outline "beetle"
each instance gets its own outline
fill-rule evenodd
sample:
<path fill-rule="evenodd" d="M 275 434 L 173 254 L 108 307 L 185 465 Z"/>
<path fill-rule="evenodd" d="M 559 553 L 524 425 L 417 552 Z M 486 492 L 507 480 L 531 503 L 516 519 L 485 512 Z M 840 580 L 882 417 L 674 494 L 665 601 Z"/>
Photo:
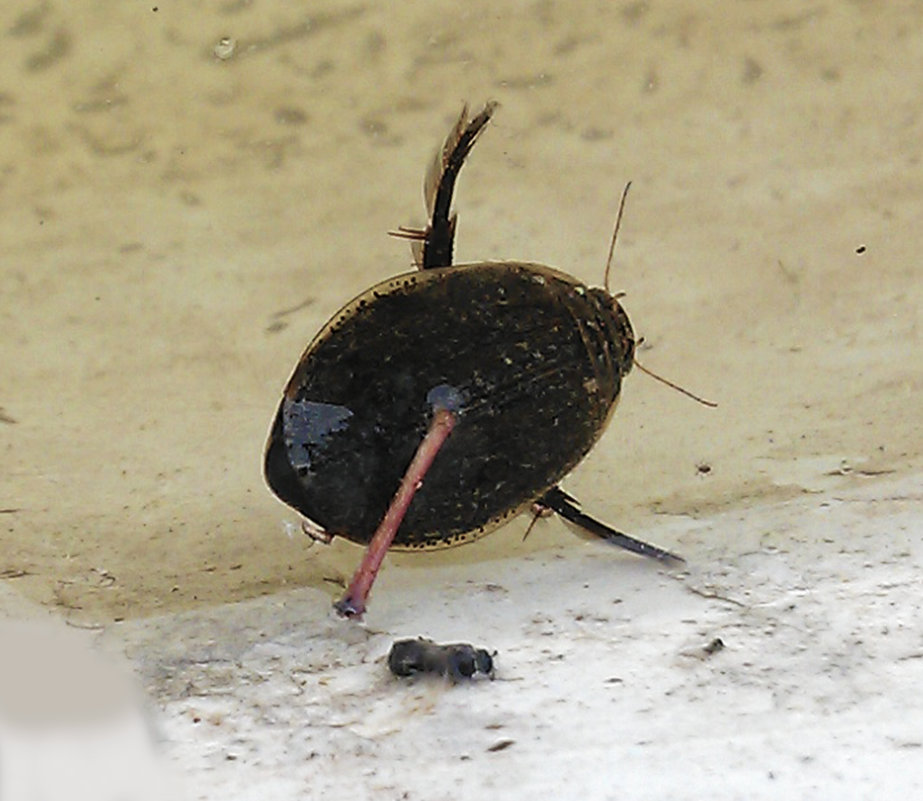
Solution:
<path fill-rule="evenodd" d="M 615 410 L 623 380 L 635 363 L 636 338 L 624 308 L 606 288 L 591 288 L 563 272 L 540 264 L 511 261 L 452 264 L 456 217 L 451 208 L 456 179 L 472 147 L 496 110 L 491 103 L 470 119 L 465 107 L 427 174 L 423 189 L 430 222 L 424 230 L 401 228 L 397 234 L 410 239 L 418 269 L 380 282 L 354 298 L 332 317 L 308 345 L 283 392 L 265 450 L 264 476 L 274 494 L 304 517 L 306 531 L 328 542 L 335 535 L 370 547 L 345 594 L 335 606 L 343 616 L 362 616 L 374 578 L 389 548 L 424 549 L 456 545 L 479 538 L 536 504 L 625 549 L 666 562 L 681 561 L 680 557 L 621 533 L 581 511 L 579 503 L 557 485 L 595 445 Z"/>
<path fill-rule="evenodd" d="M 425 637 L 397 641 L 393 644 L 388 656 L 388 667 L 395 676 L 406 677 L 422 672 L 427 672 L 449 677 L 454 681 L 469 679 L 479 672 L 493 679 L 494 675 L 494 654 L 466 643 L 438 644 Z"/>

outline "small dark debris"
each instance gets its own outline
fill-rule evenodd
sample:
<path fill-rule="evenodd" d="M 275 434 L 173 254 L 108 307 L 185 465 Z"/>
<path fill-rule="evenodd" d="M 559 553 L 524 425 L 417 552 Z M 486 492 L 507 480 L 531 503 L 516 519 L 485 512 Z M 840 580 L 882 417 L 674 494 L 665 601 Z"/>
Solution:
<path fill-rule="evenodd" d="M 268 333 L 276 333 L 286 328 L 288 323 L 283 319 L 310 306 L 315 302 L 315 298 L 308 297 L 294 305 L 275 312 L 271 315 L 271 320 L 265 330 Z"/>
<path fill-rule="evenodd" d="M 855 252 L 860 255 L 866 252 L 866 246 L 864 245 L 860 245 L 860 246 L 856 248 Z"/>
<path fill-rule="evenodd" d="M 703 462 L 696 465 L 696 470 L 699 475 L 707 475 L 711 473 L 712 469 L 711 465 Z"/>
<path fill-rule="evenodd" d="M 744 60 L 742 76 L 742 82 L 747 85 L 755 83 L 762 77 L 764 70 L 760 63 L 753 58 L 748 56 Z"/>
<path fill-rule="evenodd" d="M 487 748 L 487 752 L 497 752 L 505 750 L 511 746 L 516 742 L 511 739 L 502 739 Z"/>
<path fill-rule="evenodd" d="M 719 652 L 725 648 L 725 644 L 721 638 L 714 638 L 713 640 L 703 647 L 703 652 L 709 656 Z"/>
<path fill-rule="evenodd" d="M 416 639 L 399 640 L 393 644 L 388 657 L 388 667 L 395 676 L 406 677 L 423 672 L 450 677 L 454 681 L 469 679 L 479 672 L 493 678 L 494 672 L 493 654 L 484 649 L 477 649 L 467 643 L 457 643 L 441 645 L 425 638 L 420 637 Z"/>
<path fill-rule="evenodd" d="M 21 578 L 30 575 L 30 572 L 24 569 L 8 568 L 0 571 L 0 579 L 12 579 Z"/>
<path fill-rule="evenodd" d="M 274 312 L 272 316 L 278 318 L 288 316 L 304 309 L 312 305 L 315 301 L 314 297 L 309 296 L 298 303 Z"/>
<path fill-rule="evenodd" d="M 280 124 L 287 125 L 302 125 L 306 123 L 308 119 L 306 112 L 299 108 L 291 106 L 283 106 L 276 109 L 274 113 L 275 121 Z"/>

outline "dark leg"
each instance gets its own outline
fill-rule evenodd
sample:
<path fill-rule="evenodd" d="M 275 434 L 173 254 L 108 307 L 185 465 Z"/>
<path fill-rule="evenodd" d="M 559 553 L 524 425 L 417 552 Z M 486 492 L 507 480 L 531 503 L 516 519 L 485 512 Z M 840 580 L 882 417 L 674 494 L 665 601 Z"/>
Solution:
<path fill-rule="evenodd" d="M 463 109 L 462 115 L 446 140 L 440 159 L 435 166 L 439 172 L 427 176 L 426 197 L 431 217 L 426 233 L 423 251 L 422 269 L 452 265 L 456 217 L 450 214 L 452 198 L 457 177 L 478 136 L 490 119 L 496 106 L 496 103 L 488 103 L 480 114 L 466 122 L 467 110 Z M 431 190 L 430 181 L 435 181 L 435 192 Z"/>
<path fill-rule="evenodd" d="M 456 180 L 463 164 L 479 135 L 489 121 L 497 105 L 492 101 L 475 117 L 468 121 L 467 106 L 463 107 L 461 114 L 427 172 L 424 183 L 424 195 L 429 221 L 426 229 L 416 229 L 402 226 L 392 234 L 399 237 L 410 239 L 416 265 L 421 269 L 452 266 L 456 216 L 451 214 L 451 203 Z"/>
<path fill-rule="evenodd" d="M 455 413 L 444 408 L 437 408 L 428 431 L 417 450 L 386 513 L 371 540 L 366 553 L 344 595 L 334 606 L 343 617 L 359 617 L 364 613 L 369 593 L 379 569 L 416 492 L 422 484 L 423 480 L 435 457 L 454 427 L 457 417 Z"/>
<path fill-rule="evenodd" d="M 686 563 L 683 558 L 660 548 L 636 539 L 618 531 L 582 512 L 577 501 L 559 488 L 555 486 L 537 501 L 540 505 L 550 508 L 572 523 L 605 540 L 634 553 L 656 559 L 667 564 L 677 564 Z"/>
<path fill-rule="evenodd" d="M 481 132 L 489 121 L 497 104 L 490 101 L 478 115 L 469 120 L 467 106 L 463 107 L 461 114 L 427 172 L 424 183 L 424 195 L 429 222 L 426 228 L 422 229 L 400 226 L 392 235 L 410 240 L 416 266 L 421 269 L 451 266 L 453 261 L 454 236 L 457 217 L 451 213 L 451 204 L 456 180 L 465 160 Z"/>

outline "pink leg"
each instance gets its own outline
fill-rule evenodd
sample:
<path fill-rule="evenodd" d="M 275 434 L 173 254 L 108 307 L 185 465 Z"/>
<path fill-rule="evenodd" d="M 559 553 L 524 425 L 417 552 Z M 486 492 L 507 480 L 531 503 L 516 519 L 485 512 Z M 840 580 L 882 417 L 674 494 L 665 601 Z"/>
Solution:
<path fill-rule="evenodd" d="M 366 553 L 343 597 L 335 604 L 335 608 L 343 617 L 359 617 L 364 613 L 367 599 L 378 571 L 417 490 L 420 486 L 435 457 L 454 427 L 457 417 L 453 412 L 443 408 L 437 408 L 428 431 L 417 450 L 387 511 L 370 542 Z"/>

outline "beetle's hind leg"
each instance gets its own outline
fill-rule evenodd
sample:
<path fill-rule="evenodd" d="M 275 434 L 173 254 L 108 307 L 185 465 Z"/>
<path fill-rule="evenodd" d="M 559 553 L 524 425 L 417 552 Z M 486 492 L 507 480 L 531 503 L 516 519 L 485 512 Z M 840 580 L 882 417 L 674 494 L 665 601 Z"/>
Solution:
<path fill-rule="evenodd" d="M 451 266 L 453 259 L 454 237 L 457 216 L 451 213 L 452 198 L 457 177 L 476 140 L 489 121 L 497 104 L 490 101 L 479 114 L 469 119 L 467 106 L 463 107 L 461 114 L 427 172 L 424 184 L 424 194 L 429 221 L 425 230 L 401 227 L 394 235 L 411 240 L 415 262 L 420 269 Z"/>
<path fill-rule="evenodd" d="M 405 473 L 390 506 L 371 539 L 365 555 L 344 595 L 334 606 L 342 617 L 360 617 L 364 614 L 368 597 L 377 574 L 412 501 L 433 461 L 455 426 L 457 414 L 439 404 L 434 404 L 434 415 L 428 430 Z"/>
<path fill-rule="evenodd" d="M 622 533 L 582 512 L 577 501 L 558 487 L 554 487 L 539 499 L 537 503 L 554 511 L 570 522 L 611 543 L 634 553 L 656 559 L 666 564 L 682 564 L 686 561 L 680 556 Z"/>

